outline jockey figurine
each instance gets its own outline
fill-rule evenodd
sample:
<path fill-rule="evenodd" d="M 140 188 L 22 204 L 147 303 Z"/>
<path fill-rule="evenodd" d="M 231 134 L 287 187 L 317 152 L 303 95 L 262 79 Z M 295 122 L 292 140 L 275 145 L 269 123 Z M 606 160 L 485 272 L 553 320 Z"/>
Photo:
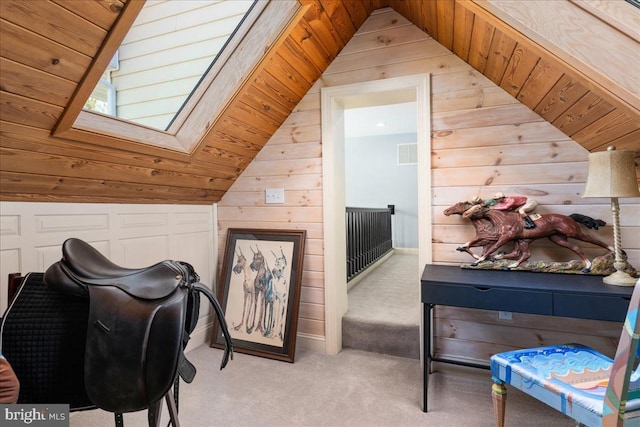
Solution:
<path fill-rule="evenodd" d="M 480 196 L 475 196 L 470 202 L 474 205 L 479 205 L 488 207 L 496 205 L 499 202 L 494 199 L 490 198 L 490 199 L 483 200 Z"/>
<path fill-rule="evenodd" d="M 517 210 L 520 215 L 524 218 L 525 225 L 525 229 L 532 229 L 536 227 L 534 222 L 528 214 L 530 212 L 534 211 L 537 207 L 537 202 L 524 196 L 513 196 L 507 197 L 502 193 L 498 191 L 493 198 L 497 203 L 489 208 L 493 209 L 507 211 L 513 211 Z"/>

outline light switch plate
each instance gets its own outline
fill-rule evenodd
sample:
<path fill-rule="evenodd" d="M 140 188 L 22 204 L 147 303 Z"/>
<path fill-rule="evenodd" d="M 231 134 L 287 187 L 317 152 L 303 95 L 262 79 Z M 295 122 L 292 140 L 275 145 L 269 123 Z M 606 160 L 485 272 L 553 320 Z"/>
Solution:
<path fill-rule="evenodd" d="M 280 188 L 265 189 L 265 204 L 283 204 L 285 200 L 284 199 L 284 189 Z"/>

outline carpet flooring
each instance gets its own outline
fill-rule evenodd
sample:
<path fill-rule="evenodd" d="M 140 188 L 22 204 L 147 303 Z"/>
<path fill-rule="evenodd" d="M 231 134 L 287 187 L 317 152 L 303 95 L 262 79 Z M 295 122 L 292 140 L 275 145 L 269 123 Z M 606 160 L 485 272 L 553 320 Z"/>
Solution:
<path fill-rule="evenodd" d="M 407 325 L 420 325 L 420 274 L 417 255 L 395 253 L 358 283 L 348 294 L 348 318 Z"/>
<path fill-rule="evenodd" d="M 422 370 L 419 358 L 419 327 L 420 317 L 418 260 L 416 256 L 395 254 L 349 291 L 349 311 L 343 323 L 343 350 L 336 356 L 297 350 L 294 364 L 237 353 L 224 371 L 218 369 L 222 351 L 201 345 L 187 355 L 198 369 L 194 383 L 180 385 L 180 422 L 183 427 L 417 427 L 490 427 L 495 426 L 491 396 L 490 371 L 435 363 L 429 384 L 429 413 L 422 412 Z M 506 427 L 566 427 L 575 425 L 570 419 L 521 392 L 514 390 L 509 393 L 506 415 Z M 110 427 L 114 425 L 112 414 L 99 410 L 71 413 L 70 427 Z M 125 427 L 147 427 L 146 411 L 125 414 Z M 167 426 L 168 416 L 165 409 L 161 426 Z M 370 344 L 385 342 L 385 346 L 375 346 Z"/>
<path fill-rule="evenodd" d="M 189 352 L 188 357 L 199 370 L 192 384 L 181 383 L 179 419 L 183 427 L 416 427 L 491 427 L 495 425 L 491 397 L 491 383 L 488 371 L 449 365 L 439 368 L 430 376 L 429 391 L 429 413 L 422 412 L 422 369 L 418 360 L 348 349 L 335 356 L 312 352 L 298 351 L 294 364 L 237 353 L 225 370 L 218 370 L 222 350 L 201 346 Z M 509 396 L 506 419 L 507 427 L 567 427 L 575 425 L 567 417 L 549 408 L 517 390 L 513 390 Z M 70 427 L 113 427 L 113 415 L 100 410 L 71 413 Z M 146 411 L 124 415 L 124 427 L 143 427 L 147 426 Z M 165 413 L 161 425 L 166 427 L 167 417 Z"/>
<path fill-rule="evenodd" d="M 343 347 L 416 359 L 420 358 L 420 316 L 421 312 L 420 299 L 420 274 L 417 255 L 395 253 L 372 271 L 348 292 L 348 311 L 342 320 Z"/>

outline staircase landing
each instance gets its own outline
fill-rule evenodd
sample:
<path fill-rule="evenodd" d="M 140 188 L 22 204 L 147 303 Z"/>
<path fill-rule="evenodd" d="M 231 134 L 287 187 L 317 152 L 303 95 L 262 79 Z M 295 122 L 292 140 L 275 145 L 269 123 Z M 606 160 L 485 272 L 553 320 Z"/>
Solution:
<path fill-rule="evenodd" d="M 342 320 L 343 347 L 416 359 L 420 357 L 420 286 L 418 260 L 417 255 L 412 255 L 395 253 L 350 290 L 348 296 L 349 310 Z"/>

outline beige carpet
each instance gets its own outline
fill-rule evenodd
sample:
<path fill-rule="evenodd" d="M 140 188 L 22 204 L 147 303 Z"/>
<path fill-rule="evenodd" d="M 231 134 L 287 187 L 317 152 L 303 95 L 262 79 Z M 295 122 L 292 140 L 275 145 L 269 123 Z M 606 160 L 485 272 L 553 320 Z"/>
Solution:
<path fill-rule="evenodd" d="M 421 313 L 420 294 L 420 275 L 418 265 L 418 256 L 395 253 L 367 275 L 348 292 L 348 311 L 342 321 L 343 347 L 416 359 L 420 358 L 420 317 Z"/>
<path fill-rule="evenodd" d="M 423 413 L 421 407 L 422 370 L 417 360 L 346 349 L 336 356 L 299 351 L 294 364 L 240 354 L 221 372 L 218 368 L 222 351 L 202 346 L 190 352 L 189 357 L 199 370 L 193 384 L 180 384 L 180 420 L 183 427 L 237 426 L 242 427 L 315 427 L 367 427 L 371 426 L 390 427 L 414 426 L 455 427 L 494 427 L 491 398 L 489 371 L 455 367 L 449 365 L 438 368 L 446 371 L 432 373 L 430 384 L 430 412 Z M 573 426 L 569 419 L 515 389 L 510 396 L 507 408 L 507 427 L 536 427 Z M 112 414 L 98 410 L 71 413 L 71 427 L 113 427 Z M 146 412 L 125 414 L 125 427 L 146 427 Z"/>
<path fill-rule="evenodd" d="M 356 285 L 348 294 L 348 318 L 359 319 L 387 323 L 407 325 L 420 325 L 420 274 L 417 255 L 395 253 Z"/>
<path fill-rule="evenodd" d="M 222 351 L 203 346 L 193 350 L 188 356 L 198 369 L 195 382 L 180 386 L 180 419 L 182 427 L 209 427 L 224 426 L 253 427 L 376 427 L 428 426 L 441 427 L 494 427 L 489 371 L 438 364 L 430 378 L 429 413 L 422 412 L 422 370 L 419 360 L 419 327 L 420 317 L 418 260 L 416 256 L 395 254 L 349 293 L 349 311 L 346 322 L 365 329 L 351 329 L 359 345 L 371 347 L 373 343 L 387 342 L 393 352 L 402 353 L 404 357 L 346 348 L 336 356 L 298 351 L 294 364 L 240 354 L 222 371 L 218 370 Z M 507 427 L 572 426 L 571 420 L 514 389 L 507 405 Z M 109 427 L 114 425 L 112 414 L 96 410 L 71 414 L 71 427 Z M 125 427 L 146 427 L 146 412 L 125 415 Z M 385 335 L 385 328 L 393 330 Z M 166 426 L 166 413 L 162 425 Z"/>

